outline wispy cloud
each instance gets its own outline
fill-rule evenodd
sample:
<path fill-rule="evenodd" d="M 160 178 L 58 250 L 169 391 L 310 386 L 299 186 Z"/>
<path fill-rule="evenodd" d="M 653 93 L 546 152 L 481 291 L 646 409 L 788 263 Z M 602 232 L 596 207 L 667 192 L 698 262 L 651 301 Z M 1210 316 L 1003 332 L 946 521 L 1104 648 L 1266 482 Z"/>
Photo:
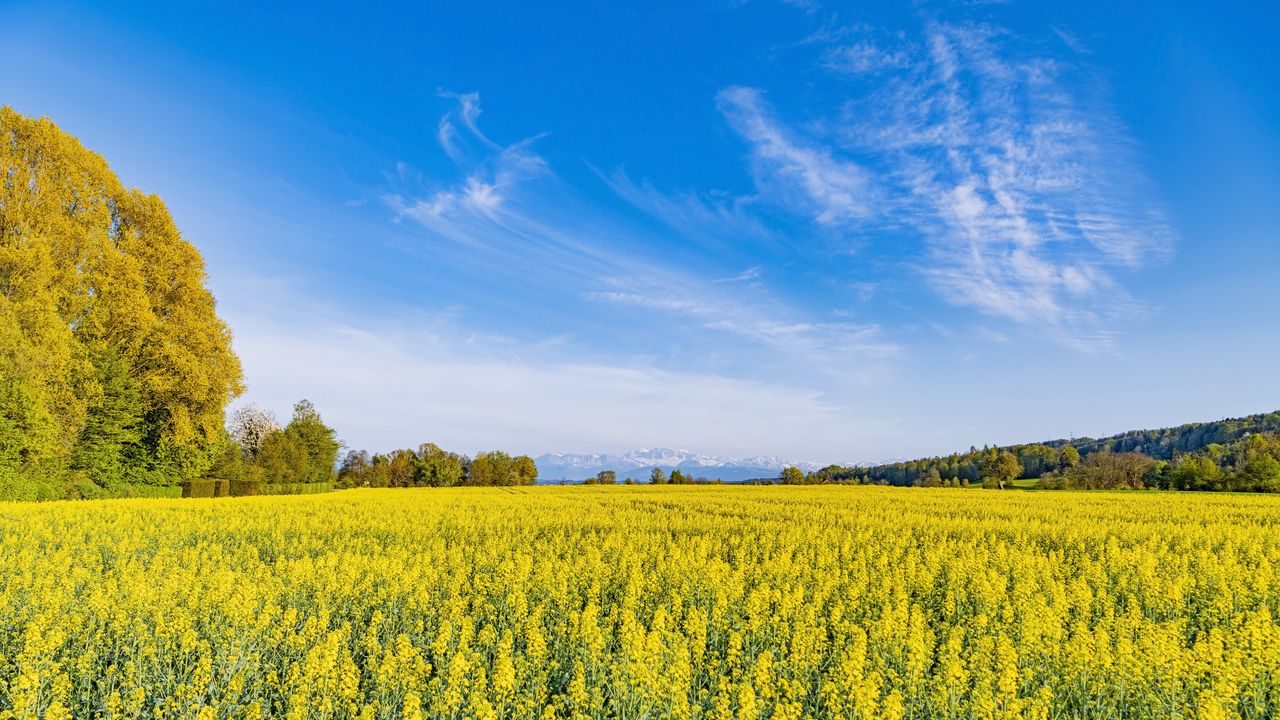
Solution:
<path fill-rule="evenodd" d="M 754 197 L 731 196 L 725 193 L 705 195 L 692 192 L 668 193 L 659 190 L 650 183 L 635 181 L 621 169 L 613 173 L 600 175 L 610 189 L 621 198 L 640 210 L 655 218 L 685 238 L 699 242 L 718 250 L 733 248 L 740 252 L 753 244 L 777 249 L 784 243 L 776 232 L 768 227 L 753 209 L 757 201 Z"/>
<path fill-rule="evenodd" d="M 868 380 L 874 377 L 874 362 L 892 359 L 900 353 L 899 345 L 885 339 L 879 325 L 848 322 L 821 322 L 786 317 L 785 313 L 760 313 L 758 308 L 738 306 L 705 294 L 699 297 L 651 284 L 628 283 L 618 289 L 588 293 L 589 299 L 615 304 L 652 309 L 683 317 L 698 323 L 707 330 L 731 335 L 743 340 L 770 348 L 808 366 L 848 380 L 857 379 Z"/>
<path fill-rule="evenodd" d="M 1092 51 L 1078 36 L 1061 26 L 1053 26 L 1049 29 L 1069 48 L 1076 53 L 1083 55 L 1091 55 Z"/>
<path fill-rule="evenodd" d="M 749 282 L 757 280 L 762 277 L 762 270 L 760 266 L 753 266 L 732 277 L 718 279 L 716 282 L 730 283 L 739 282 Z"/>
<path fill-rule="evenodd" d="M 900 70 L 909 67 L 912 62 L 911 54 L 904 48 L 886 49 L 871 40 L 860 40 L 850 44 L 832 48 L 825 54 L 823 62 L 828 69 L 842 73 L 857 74 L 876 73 L 889 70 Z"/>
<path fill-rule="evenodd" d="M 589 203 L 563 184 L 528 139 L 511 145 L 495 144 L 474 125 L 480 109 L 475 95 L 457 95 L 458 108 L 446 116 L 455 131 L 439 138 L 445 153 L 457 158 L 462 178 L 455 185 L 415 194 L 392 192 L 386 200 L 399 216 L 428 230 L 432 258 L 489 280 L 500 276 L 507 292 L 536 293 L 542 302 L 588 302 L 613 315 L 626 308 L 649 311 L 645 328 L 634 328 L 634 317 L 617 317 L 614 323 L 658 337 L 677 329 L 687 337 L 701 334 L 709 354 L 742 357 L 741 370 L 753 359 L 757 373 L 784 363 L 854 379 L 898 350 L 876 326 L 814 322 L 813 316 L 825 316 L 829 308 L 807 309 L 781 300 L 751 281 L 762 277 L 758 265 L 743 271 L 728 252 L 698 268 L 671 259 L 672 242 L 651 227 Z M 612 190 L 677 232 L 676 248 L 702 244 L 710 249 L 747 238 L 766 245 L 774 241 L 773 233 L 745 207 L 749 200 L 695 195 L 668 196 L 619 172 L 602 177 Z M 455 152 L 469 136 L 490 150 L 478 158 Z M 726 276 L 738 282 L 726 286 Z M 731 272 L 722 265 L 737 264 Z"/>
<path fill-rule="evenodd" d="M 458 224 L 479 219 L 497 220 L 509 195 L 517 185 L 547 174 L 547 167 L 541 157 L 531 151 L 528 142 L 497 148 L 483 162 L 475 163 L 465 178 L 456 185 L 437 190 L 424 197 L 408 200 L 400 195 L 388 198 L 399 212 L 454 238 L 463 238 L 456 230 Z M 451 156 L 458 150 L 447 142 L 456 142 L 456 138 L 441 139 L 441 144 Z"/>
<path fill-rule="evenodd" d="M 824 66 L 841 74 L 874 74 L 873 83 L 861 78 L 852 97 L 815 133 L 782 124 L 757 89 L 731 87 L 719 97 L 725 117 L 750 145 L 758 185 L 793 210 L 806 210 L 818 225 L 843 224 L 853 228 L 875 224 L 913 228 L 928 247 L 920 271 L 946 300 L 1043 330 L 1065 344 L 1085 350 L 1108 346 L 1116 326 L 1142 313 L 1142 304 L 1129 296 L 1115 277 L 1115 269 L 1133 270 L 1169 257 L 1176 235 L 1153 186 L 1141 170 L 1133 142 L 1108 107 L 1103 85 L 1083 68 L 1030 50 L 1014 34 L 989 25 L 930 22 L 915 36 L 842 37 L 824 53 Z"/>
<path fill-rule="evenodd" d="M 830 149 L 801 138 L 774 117 L 764 101 L 762 90 L 744 87 L 729 87 L 718 95 L 718 105 L 733 128 L 751 144 L 753 169 L 757 184 L 769 195 L 795 210 L 812 212 L 817 223 L 829 225 L 865 217 L 869 214 L 871 189 L 867 171 L 858 165 L 837 158 Z"/>
<path fill-rule="evenodd" d="M 457 100 L 457 107 L 443 115 L 438 123 L 437 136 L 439 143 L 448 156 L 456 162 L 462 162 L 469 156 L 465 146 L 471 143 L 478 143 L 491 151 L 501 149 L 481 131 L 476 123 L 481 113 L 480 101 L 478 93 L 455 93 L 441 90 L 438 94 L 443 97 L 451 98 Z M 459 122 L 466 131 L 465 137 L 459 130 Z"/>

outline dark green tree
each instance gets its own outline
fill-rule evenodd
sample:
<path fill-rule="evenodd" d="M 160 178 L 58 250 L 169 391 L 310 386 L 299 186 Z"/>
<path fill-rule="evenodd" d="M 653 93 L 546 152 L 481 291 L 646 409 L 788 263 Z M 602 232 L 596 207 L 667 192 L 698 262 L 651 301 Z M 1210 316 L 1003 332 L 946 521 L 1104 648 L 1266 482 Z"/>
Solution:
<path fill-rule="evenodd" d="M 93 363 L 101 393 L 87 408 L 84 424 L 71 453 L 71 468 L 83 474 L 88 481 L 104 489 L 112 490 L 127 482 L 138 482 L 144 478 L 145 452 L 142 446 L 143 402 L 132 368 L 114 349 L 107 348 L 97 353 Z"/>
<path fill-rule="evenodd" d="M 985 452 L 980 463 L 980 470 L 984 483 L 984 487 L 991 488 L 1004 489 L 1021 475 L 1023 469 L 1016 455 L 1008 451 L 991 449 Z"/>
<path fill-rule="evenodd" d="M 530 457 L 524 455 L 515 457 L 501 451 L 480 452 L 471 461 L 466 484 L 481 486 L 505 486 L 534 484 L 538 476 L 536 465 Z"/>
<path fill-rule="evenodd" d="M 1063 470 L 1068 470 L 1078 465 L 1081 459 L 1079 451 L 1073 446 L 1067 445 L 1062 447 L 1059 453 L 1059 468 Z"/>
<path fill-rule="evenodd" d="M 1176 490 L 1222 490 L 1225 484 L 1226 476 L 1219 464 L 1208 455 L 1204 453 L 1181 455 L 1174 461 L 1172 470 L 1169 471 L 1170 483 Z"/>
<path fill-rule="evenodd" d="M 301 478 L 294 481 L 310 483 L 334 480 L 337 457 L 341 446 L 337 439 L 335 430 L 325 425 L 314 405 L 309 401 L 304 399 L 295 404 L 292 419 L 283 432 L 289 442 L 300 448 L 306 457 L 306 461 Z"/>
<path fill-rule="evenodd" d="M 515 477 L 517 485 L 532 485 L 536 484 L 539 475 L 537 467 L 533 459 L 527 455 L 520 455 L 515 458 Z"/>
<path fill-rule="evenodd" d="M 462 484 L 464 473 L 464 465 L 463 458 L 455 453 L 448 452 L 433 443 L 426 443 L 420 446 L 416 454 L 416 461 L 413 467 L 413 484 L 420 486 L 444 487 Z"/>
<path fill-rule="evenodd" d="M 806 484 L 805 474 L 797 467 L 788 466 L 783 469 L 780 474 L 779 480 L 781 484 L 790 485 L 799 485 Z"/>
<path fill-rule="evenodd" d="M 249 474 L 251 478 L 268 484 L 285 483 L 300 483 L 309 481 L 311 461 L 306 446 L 298 442 L 284 430 L 277 430 L 266 435 L 262 440 L 258 454 L 249 466 Z"/>
<path fill-rule="evenodd" d="M 206 475 L 210 479 L 234 481 L 248 480 L 249 473 L 243 460 L 242 451 L 229 434 L 224 432 L 222 439 L 216 443 L 213 464 Z"/>
<path fill-rule="evenodd" d="M 337 485 L 343 488 L 350 488 L 365 485 L 369 480 L 368 476 L 371 466 L 369 454 L 366 450 L 351 450 L 346 453 L 339 467 Z"/>

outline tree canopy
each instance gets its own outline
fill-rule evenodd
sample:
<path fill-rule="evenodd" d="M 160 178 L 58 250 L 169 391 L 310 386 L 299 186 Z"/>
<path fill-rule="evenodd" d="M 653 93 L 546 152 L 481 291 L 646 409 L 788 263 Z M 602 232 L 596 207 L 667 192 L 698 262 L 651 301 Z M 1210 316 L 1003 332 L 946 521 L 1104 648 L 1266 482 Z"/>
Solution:
<path fill-rule="evenodd" d="M 779 479 L 782 484 L 795 485 L 806 484 L 806 477 L 803 471 L 796 467 L 788 466 L 781 471 Z"/>
<path fill-rule="evenodd" d="M 981 474 L 984 481 L 984 487 L 1000 489 L 1004 489 L 1010 483 L 1021 476 L 1023 468 L 1016 454 L 1004 450 L 993 450 L 983 456 L 979 464 Z"/>
<path fill-rule="evenodd" d="M 230 330 L 217 315 L 200 253 L 182 237 L 160 198 L 124 186 L 102 157 L 90 151 L 48 119 L 31 119 L 3 106 L 0 110 L 0 496 L 28 498 L 91 494 L 119 483 L 172 484 L 204 475 L 214 464 L 223 436 L 224 408 L 243 389 L 240 363 L 232 348 Z"/>

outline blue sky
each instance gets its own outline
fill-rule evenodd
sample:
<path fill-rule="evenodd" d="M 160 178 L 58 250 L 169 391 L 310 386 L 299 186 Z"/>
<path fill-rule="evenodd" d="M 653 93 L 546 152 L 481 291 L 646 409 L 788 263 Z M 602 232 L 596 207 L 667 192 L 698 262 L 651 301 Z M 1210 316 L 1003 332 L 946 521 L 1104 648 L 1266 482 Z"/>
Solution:
<path fill-rule="evenodd" d="M 126 182 L 164 197 L 186 237 L 203 251 L 222 315 L 231 324 L 250 388 L 245 398 L 286 415 L 293 399 L 310 397 L 350 446 L 387 449 L 431 440 L 459 450 L 613 452 L 657 445 L 725 455 L 769 454 L 812 461 L 863 461 L 1218 418 L 1280 408 L 1277 271 L 1280 261 L 1280 55 L 1272 36 L 1280 10 L 1269 4 L 983 3 L 932 4 L 720 3 L 571 4 L 281 5 L 9 2 L 0 6 L 0 101 L 30 115 L 47 115 L 108 159 Z"/>

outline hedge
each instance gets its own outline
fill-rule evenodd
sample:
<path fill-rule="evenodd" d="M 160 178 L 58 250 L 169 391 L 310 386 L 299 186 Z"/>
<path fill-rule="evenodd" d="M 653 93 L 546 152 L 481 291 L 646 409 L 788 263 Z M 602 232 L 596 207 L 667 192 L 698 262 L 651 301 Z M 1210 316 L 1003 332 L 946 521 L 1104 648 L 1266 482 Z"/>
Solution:
<path fill-rule="evenodd" d="M 285 495 L 323 493 L 332 491 L 334 485 L 330 482 L 304 483 L 265 483 L 254 480 L 198 480 L 185 483 L 181 486 L 181 497 L 192 498 L 233 497 L 265 495 Z"/>
<path fill-rule="evenodd" d="M 278 495 L 311 494 L 332 492 L 333 488 L 333 482 L 317 482 L 315 483 L 273 483 L 263 484 L 261 494 Z"/>
<path fill-rule="evenodd" d="M 194 480 L 181 484 L 183 498 L 202 498 L 225 497 L 230 496 L 230 481 L 222 480 Z"/>
<path fill-rule="evenodd" d="M 127 484 L 114 489 L 111 493 L 113 497 L 132 498 L 180 498 L 184 496 L 182 486 L 163 486 L 136 484 Z"/>

